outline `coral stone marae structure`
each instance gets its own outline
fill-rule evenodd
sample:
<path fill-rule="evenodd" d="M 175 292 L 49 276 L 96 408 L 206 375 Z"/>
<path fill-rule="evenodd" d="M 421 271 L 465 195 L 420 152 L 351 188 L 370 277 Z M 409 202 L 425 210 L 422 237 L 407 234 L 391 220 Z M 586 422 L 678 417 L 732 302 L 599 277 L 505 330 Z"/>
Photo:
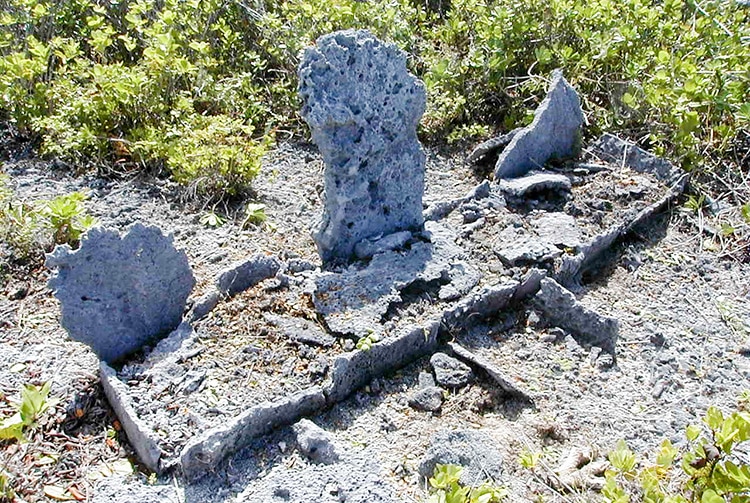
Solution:
<path fill-rule="evenodd" d="M 351 259 L 356 245 L 361 240 L 422 227 L 425 156 L 417 137 L 416 127 L 425 109 L 426 97 L 424 85 L 407 71 L 405 54 L 393 45 L 382 42 L 366 31 L 346 30 L 324 36 L 304 52 L 299 70 L 299 91 L 303 104 L 301 112 L 325 161 L 325 205 L 323 217 L 313 234 L 323 263 L 344 262 Z"/>

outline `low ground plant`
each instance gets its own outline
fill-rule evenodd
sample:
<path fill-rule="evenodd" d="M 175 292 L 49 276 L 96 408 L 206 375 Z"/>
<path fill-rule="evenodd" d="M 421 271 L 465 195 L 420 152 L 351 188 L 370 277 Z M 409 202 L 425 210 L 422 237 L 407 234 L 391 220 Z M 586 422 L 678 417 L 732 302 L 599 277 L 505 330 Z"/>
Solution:
<path fill-rule="evenodd" d="M 507 495 L 507 490 L 489 483 L 485 483 L 477 487 L 468 487 L 461 484 L 460 479 L 464 469 L 456 465 L 436 464 L 433 476 L 428 480 L 431 494 L 426 503 L 500 503 Z"/>
<path fill-rule="evenodd" d="M 25 434 L 25 430 L 36 427 L 36 422 L 49 408 L 54 406 L 55 400 L 49 399 L 50 385 L 50 381 L 41 386 L 29 385 L 23 386 L 20 395 L 20 400 L 13 404 L 16 411 L 12 416 L 0 419 L 0 441 L 7 440 L 15 440 L 22 442 L 26 440 Z"/>
<path fill-rule="evenodd" d="M 655 454 L 653 461 L 640 460 L 622 439 L 608 457 L 612 468 L 606 472 L 606 482 L 602 490 L 604 501 L 612 503 L 624 503 L 639 501 L 655 503 L 727 503 L 738 503 L 750 500 L 750 466 L 747 461 L 747 449 L 750 438 L 750 414 L 741 408 L 725 416 L 718 408 L 710 407 L 704 417 L 702 426 L 694 425 L 688 427 L 686 431 L 687 444 L 678 448 L 665 439 Z"/>

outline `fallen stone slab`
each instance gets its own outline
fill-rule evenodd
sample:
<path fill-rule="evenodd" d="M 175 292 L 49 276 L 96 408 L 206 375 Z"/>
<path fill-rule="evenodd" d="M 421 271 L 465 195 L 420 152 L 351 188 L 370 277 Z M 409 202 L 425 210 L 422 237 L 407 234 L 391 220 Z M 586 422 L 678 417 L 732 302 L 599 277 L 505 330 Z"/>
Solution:
<path fill-rule="evenodd" d="M 478 354 L 474 353 L 455 342 L 449 342 L 447 345 L 457 358 L 461 359 L 470 366 L 479 370 L 480 372 L 485 374 L 507 394 L 513 397 L 521 399 L 531 403 L 534 401 L 530 393 L 524 390 L 518 385 L 514 384 L 504 373 L 488 360 Z"/>
<path fill-rule="evenodd" d="M 503 192 L 508 200 L 515 203 L 524 201 L 528 198 L 540 193 L 549 193 L 558 195 L 562 197 L 569 194 L 572 187 L 570 179 L 566 175 L 544 172 L 535 171 L 521 177 L 505 180 L 499 180 L 497 184 L 498 189 Z"/>
<path fill-rule="evenodd" d="M 542 312 L 549 323 L 562 328 L 570 332 L 578 343 L 588 345 L 600 347 L 613 355 L 620 325 L 616 319 L 601 315 L 579 303 L 573 294 L 551 278 L 544 278 L 540 284 L 540 289 L 535 298 L 535 303 Z"/>
<path fill-rule="evenodd" d="M 498 234 L 493 246 L 493 251 L 505 265 L 511 267 L 523 265 L 547 263 L 562 255 L 563 250 L 559 247 L 525 229 L 513 226 L 509 226 Z"/>
<path fill-rule="evenodd" d="M 85 343 L 104 361 L 112 363 L 139 349 L 148 341 L 168 333 L 180 323 L 187 300 L 195 282 L 185 253 L 174 248 L 172 237 L 164 235 L 160 229 L 136 224 L 123 236 L 113 230 L 93 227 L 81 240 L 80 248 L 74 251 L 68 245 L 58 246 L 47 257 L 46 266 L 57 270 L 47 284 L 61 303 L 62 315 L 61 323 L 72 339 Z"/>
<path fill-rule="evenodd" d="M 534 219 L 530 222 L 535 232 L 539 237 L 542 240 L 558 247 L 572 249 L 579 247 L 582 243 L 581 231 L 576 222 L 574 217 L 562 212 L 546 212 Z"/>
<path fill-rule="evenodd" d="M 430 446 L 421 461 L 418 470 L 420 476 L 426 479 L 433 476 L 436 465 L 441 464 L 448 464 L 462 466 L 463 470 L 460 481 L 464 486 L 475 487 L 489 481 L 498 484 L 502 479 L 503 455 L 494 447 L 496 443 L 490 435 L 481 430 L 441 430 L 432 437 Z"/>
<path fill-rule="evenodd" d="M 581 130 L 584 120 L 578 95 L 564 78 L 562 69 L 553 71 L 550 87 L 547 95 L 536 111 L 531 125 L 514 135 L 510 143 L 500 155 L 495 166 L 495 179 L 518 177 L 533 169 L 540 168 L 551 159 L 562 159 L 575 156 L 580 148 Z"/>
<path fill-rule="evenodd" d="M 481 143 L 475 147 L 466 159 L 466 164 L 476 164 L 485 161 L 488 156 L 497 155 L 497 152 L 500 151 L 510 144 L 514 137 L 524 129 L 522 128 L 516 128 L 507 133 L 493 138 L 492 138 Z"/>
<path fill-rule="evenodd" d="M 381 320 L 391 305 L 402 300 L 401 291 L 416 282 L 429 282 L 442 279 L 446 282 L 443 298 L 451 298 L 472 288 L 479 280 L 477 270 L 462 261 L 463 252 L 455 243 L 455 237 L 442 225 L 428 221 L 425 235 L 431 242 L 420 241 L 412 244 L 409 250 L 402 251 L 389 251 L 375 255 L 368 265 L 354 264 L 340 273 L 324 272 L 317 275 L 314 279 L 313 303 L 331 331 L 344 334 L 353 334 L 359 338 L 371 335 L 380 336 L 382 332 Z"/>
<path fill-rule="evenodd" d="M 219 303 L 221 296 L 220 291 L 213 289 L 195 300 L 191 309 L 186 317 L 188 321 L 193 322 L 201 319 L 208 315 Z"/>
<path fill-rule="evenodd" d="M 473 380 L 474 375 L 470 367 L 460 361 L 445 354 L 437 351 L 429 360 L 434 372 L 436 382 L 441 386 L 450 389 L 455 389 L 463 387 L 469 384 Z"/>
<path fill-rule="evenodd" d="M 184 447 L 180 456 L 180 463 L 183 473 L 188 480 L 196 480 L 215 467 L 229 455 L 249 444 L 251 440 L 268 433 L 281 426 L 292 424 L 302 417 L 313 413 L 325 407 L 326 401 L 322 389 L 316 386 L 289 397 L 273 402 L 269 402 L 252 407 L 245 412 L 230 420 L 226 424 L 219 426 L 192 440 Z"/>
<path fill-rule="evenodd" d="M 353 254 L 355 245 L 364 239 L 405 230 L 420 229 L 423 223 L 422 208 L 425 156 L 417 137 L 416 127 L 425 109 L 426 93 L 424 85 L 407 70 L 405 53 L 392 44 L 383 43 L 367 31 L 346 30 L 326 35 L 318 39 L 315 46 L 304 50 L 299 69 L 299 95 L 303 105 L 300 113 L 310 128 L 313 140 L 322 154 L 325 164 L 324 214 L 313 236 L 323 262 L 348 261 Z"/>
<path fill-rule="evenodd" d="M 443 219 L 461 205 L 474 201 L 483 200 L 492 196 L 493 192 L 489 181 L 484 181 L 475 187 L 462 197 L 448 201 L 440 201 L 433 204 L 423 213 L 425 221 L 435 221 Z M 503 199 L 491 202 L 494 207 L 503 207 L 505 203 Z"/>
<path fill-rule="evenodd" d="M 326 464 L 331 464 L 339 461 L 340 457 L 332 435 L 327 432 L 308 419 L 302 419 L 291 427 L 295 434 L 298 447 L 301 453 L 308 458 L 316 462 Z"/>
<path fill-rule="evenodd" d="M 274 277 L 278 273 L 281 268 L 281 262 L 274 257 L 261 254 L 256 254 L 247 260 L 233 265 L 219 273 L 216 282 L 216 286 L 221 295 L 228 296 L 233 296 L 252 287 L 264 280 Z"/>
<path fill-rule="evenodd" d="M 329 335 L 318 325 L 308 320 L 284 316 L 269 314 L 265 314 L 264 317 L 267 321 L 280 328 L 287 337 L 294 342 L 323 347 L 331 347 L 336 342 L 335 338 Z"/>

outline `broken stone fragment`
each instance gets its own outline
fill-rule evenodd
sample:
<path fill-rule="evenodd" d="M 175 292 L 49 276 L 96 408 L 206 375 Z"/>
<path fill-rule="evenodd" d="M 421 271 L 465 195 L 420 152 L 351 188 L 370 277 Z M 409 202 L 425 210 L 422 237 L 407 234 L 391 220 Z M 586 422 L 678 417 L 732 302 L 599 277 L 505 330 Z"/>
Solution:
<path fill-rule="evenodd" d="M 535 298 L 535 302 L 550 324 L 561 327 L 570 333 L 579 344 L 598 346 L 613 355 L 618 334 L 619 325 L 616 319 L 601 315 L 579 303 L 572 293 L 550 278 L 544 278 L 540 284 L 540 289 Z"/>
<path fill-rule="evenodd" d="M 412 238 L 412 233 L 408 231 L 402 231 L 381 237 L 364 239 L 355 245 L 355 254 L 359 260 L 369 258 L 377 254 L 401 248 Z"/>
<path fill-rule="evenodd" d="M 104 361 L 113 362 L 139 349 L 147 342 L 160 335 L 165 335 L 179 325 L 189 295 L 195 282 L 185 253 L 174 248 L 172 237 L 164 235 L 160 229 L 136 224 L 122 237 L 116 231 L 99 228 L 91 229 L 81 241 L 80 249 L 74 251 L 67 245 L 59 246 L 47 257 L 46 266 L 58 270 L 47 283 L 61 303 L 62 313 L 61 323 L 72 339 L 85 343 Z"/>
<path fill-rule="evenodd" d="M 458 360 L 443 353 L 435 353 L 430 360 L 435 376 L 437 383 L 446 388 L 453 389 L 465 386 L 473 380 L 474 376 L 471 368 Z"/>
<path fill-rule="evenodd" d="M 406 55 L 393 44 L 383 43 L 367 31 L 346 30 L 320 37 L 315 46 L 305 50 L 299 69 L 299 95 L 303 104 L 301 113 L 325 162 L 324 214 L 313 236 L 323 263 L 349 260 L 354 252 L 355 245 L 366 238 L 420 228 L 423 223 L 422 208 L 425 156 L 417 138 L 416 128 L 425 108 L 426 94 L 424 85 L 406 70 Z"/>
<path fill-rule="evenodd" d="M 508 395 L 525 400 L 529 402 L 533 402 L 533 397 L 528 393 L 515 384 L 507 377 L 497 367 L 484 357 L 472 352 L 455 342 L 449 342 L 448 346 L 456 356 L 484 373 Z"/>
<path fill-rule="evenodd" d="M 216 286 L 220 293 L 225 296 L 231 296 L 246 290 L 266 279 L 274 277 L 279 271 L 281 267 L 280 261 L 274 257 L 257 253 L 248 260 L 233 265 L 221 272 L 216 281 Z"/>
<path fill-rule="evenodd" d="M 552 81 L 547 95 L 536 111 L 531 125 L 518 132 L 500 155 L 495 166 L 495 179 L 511 178 L 521 176 L 532 169 L 539 168 L 552 159 L 561 159 L 575 156 L 580 146 L 581 127 L 584 121 L 579 96 L 564 78 L 562 70 L 557 68 L 552 75 Z"/>
<path fill-rule="evenodd" d="M 295 434 L 299 450 L 305 456 L 313 461 L 325 464 L 331 464 L 337 462 L 340 457 L 335 446 L 332 435 L 324 430 L 308 419 L 303 419 L 291 426 Z"/>
<path fill-rule="evenodd" d="M 513 266 L 549 262 L 562 254 L 562 250 L 558 247 L 524 229 L 510 226 L 499 233 L 493 246 L 493 250 L 498 257 L 507 266 Z"/>
<path fill-rule="evenodd" d="M 411 407 L 417 410 L 429 412 L 434 412 L 441 409 L 444 398 L 444 390 L 436 386 L 429 386 L 415 390 L 408 398 L 408 402 Z"/>
<path fill-rule="evenodd" d="M 484 161 L 487 157 L 496 156 L 498 151 L 504 149 L 523 128 L 515 128 L 509 132 L 500 136 L 492 138 L 481 143 L 475 147 L 466 159 L 466 164 L 475 164 Z"/>
<path fill-rule="evenodd" d="M 549 193 L 564 197 L 571 192 L 571 183 L 569 178 L 563 175 L 551 173 L 539 172 L 534 172 L 519 178 L 498 181 L 498 187 L 505 195 L 508 200 L 512 202 L 516 202 L 521 201 L 540 193 Z"/>

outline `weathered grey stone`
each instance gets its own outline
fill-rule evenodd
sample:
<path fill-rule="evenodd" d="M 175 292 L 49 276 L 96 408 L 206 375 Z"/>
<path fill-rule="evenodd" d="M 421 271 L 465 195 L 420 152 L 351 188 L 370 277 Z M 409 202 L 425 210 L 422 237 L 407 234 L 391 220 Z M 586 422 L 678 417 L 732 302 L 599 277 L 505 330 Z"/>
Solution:
<path fill-rule="evenodd" d="M 425 156 L 417 139 L 416 127 L 425 109 L 426 97 L 424 85 L 407 71 L 405 54 L 394 45 L 381 42 L 367 31 L 348 30 L 329 34 L 318 39 L 316 46 L 305 50 L 299 69 L 299 94 L 303 104 L 301 114 L 310 127 L 313 139 L 320 151 L 326 164 L 324 214 L 314 236 L 323 263 L 350 259 L 357 243 L 366 238 L 419 228 L 423 225 L 422 207 Z"/>
<path fill-rule="evenodd" d="M 418 469 L 420 475 L 425 478 L 433 476 L 436 464 L 451 464 L 463 467 L 461 482 L 465 485 L 476 487 L 489 480 L 499 484 L 502 474 L 502 454 L 493 447 L 497 442 L 488 434 L 481 430 L 441 430 L 431 438 L 431 444 L 421 462 Z"/>
<path fill-rule="evenodd" d="M 173 329 L 180 323 L 187 299 L 195 283 L 185 253 L 174 248 L 171 236 L 165 236 L 159 228 L 135 224 L 123 238 L 116 231 L 99 228 L 91 229 L 81 241 L 80 249 L 74 251 L 67 245 L 57 247 L 47 258 L 46 266 L 57 269 L 48 284 L 62 305 L 62 325 L 73 339 L 88 344 L 103 361 L 113 362 L 139 349 L 148 341 Z"/>
<path fill-rule="evenodd" d="M 281 267 L 281 262 L 274 257 L 261 254 L 256 254 L 246 261 L 231 266 L 220 273 L 216 281 L 217 288 L 222 295 L 231 296 L 248 289 L 266 279 L 274 277 L 279 271 Z"/>
<path fill-rule="evenodd" d="M 308 419 L 302 419 L 291 427 L 295 433 L 298 446 L 301 453 L 313 461 L 325 464 L 331 464 L 337 462 L 340 458 L 333 440 L 332 436 L 327 432 Z"/>
<path fill-rule="evenodd" d="M 366 267 L 356 263 L 340 273 L 324 272 L 315 277 L 315 290 L 313 294 L 313 301 L 317 311 L 324 317 L 329 329 L 337 333 L 350 334 L 360 337 L 372 334 L 380 335 L 382 329 L 381 320 L 391 304 L 401 300 L 400 291 L 417 281 L 428 282 L 443 278 L 451 282 L 455 291 L 462 292 L 474 286 L 477 273 L 472 267 L 463 264 L 461 258 L 464 252 L 455 244 L 455 239 L 450 230 L 434 222 L 428 222 L 425 235 L 431 242 L 420 241 L 412 244 L 408 251 L 390 251 L 377 254 Z M 447 288 L 444 297 L 451 298 L 451 291 Z"/>
<path fill-rule="evenodd" d="M 450 389 L 459 388 L 467 385 L 472 381 L 474 376 L 471 368 L 458 360 L 443 353 L 438 352 L 433 355 L 430 360 L 435 376 L 437 383 L 442 386 Z"/>
<path fill-rule="evenodd" d="M 139 460 L 152 471 L 160 472 L 162 452 L 158 445 L 159 438 L 154 435 L 152 431 L 138 416 L 135 410 L 126 386 L 118 379 L 116 371 L 109 367 L 104 361 L 100 361 L 100 375 L 103 390 L 107 398 L 127 435 L 128 440 L 138 455 Z"/>
<path fill-rule="evenodd" d="M 614 355 L 615 344 L 618 336 L 619 325 L 616 319 L 601 315 L 579 303 L 573 294 L 552 279 L 546 278 L 541 281 L 539 292 L 535 295 L 535 302 L 542 311 L 549 323 L 563 328 L 571 334 L 579 344 L 598 346 Z"/>
<path fill-rule="evenodd" d="M 544 192 L 562 194 L 571 192 L 571 183 L 569 178 L 563 175 L 559 174 L 540 172 L 533 172 L 519 178 L 498 181 L 498 187 L 506 196 L 512 202 L 517 202 L 523 200 L 532 195 Z"/>
<path fill-rule="evenodd" d="M 444 397 L 444 393 L 442 389 L 436 386 L 429 386 L 415 390 L 411 393 L 408 399 L 409 405 L 416 410 L 432 412 L 439 410 L 442 405 Z"/>
<path fill-rule="evenodd" d="M 547 212 L 530 222 L 540 239 L 557 247 L 576 248 L 581 245 L 582 241 L 581 233 L 580 229 L 577 225 L 574 217 L 563 212 Z"/>
<path fill-rule="evenodd" d="M 423 372 L 425 371 L 419 373 L 418 378 L 418 387 L 421 388 L 434 387 L 436 384 L 434 377 L 431 372 Z"/>
<path fill-rule="evenodd" d="M 370 258 L 376 254 L 401 248 L 412 238 L 412 233 L 408 231 L 402 231 L 375 239 L 373 238 L 364 239 L 355 245 L 355 255 L 360 259 Z"/>
<path fill-rule="evenodd" d="M 561 255 L 562 251 L 559 247 L 521 228 L 517 228 L 513 226 L 509 226 L 498 234 L 493 247 L 493 251 L 503 262 L 506 266 L 514 266 L 527 264 L 548 262 Z"/>
<path fill-rule="evenodd" d="M 633 143 L 622 139 L 611 134 L 605 133 L 592 144 L 590 148 L 592 153 L 600 158 L 617 166 L 626 166 L 638 172 L 649 173 L 654 175 L 666 184 L 674 184 L 686 173 L 682 170 L 666 160 L 642 149 Z"/>
<path fill-rule="evenodd" d="M 448 201 L 440 201 L 430 204 L 429 208 L 423 212 L 425 221 L 431 220 L 436 221 L 444 218 L 461 205 L 474 201 L 484 200 L 492 197 L 492 201 L 488 201 L 482 206 L 497 208 L 505 206 L 505 202 L 501 195 L 493 192 L 490 185 L 489 181 L 484 181 L 475 187 L 462 197 Z"/>
<path fill-rule="evenodd" d="M 289 397 L 272 402 L 267 402 L 254 406 L 223 424 L 190 441 L 183 449 L 180 456 L 180 464 L 187 479 L 196 480 L 215 467 L 230 454 L 248 445 L 253 439 L 270 432 L 275 428 L 293 423 L 302 417 L 322 409 L 327 402 L 321 388 L 313 387 Z"/>
<path fill-rule="evenodd" d="M 529 402 L 533 402 L 533 397 L 527 392 L 507 378 L 502 371 L 484 357 L 472 352 L 455 342 L 449 342 L 448 346 L 458 358 L 475 367 L 480 369 L 502 389 L 506 393 L 512 396 Z"/>
<path fill-rule="evenodd" d="M 515 135 L 522 131 L 523 128 L 515 128 L 509 132 L 500 136 L 492 138 L 481 143 L 475 147 L 466 159 L 466 163 L 471 164 L 479 163 L 489 156 L 496 156 L 498 151 L 503 149 L 510 144 Z"/>
<path fill-rule="evenodd" d="M 443 312 L 442 323 L 450 328 L 467 327 L 495 314 L 500 310 L 506 307 L 514 298 L 520 284 L 515 281 L 509 280 L 499 284 L 483 288 L 479 291 L 464 298 L 452 308 Z"/>
<path fill-rule="evenodd" d="M 335 338 L 329 335 L 318 325 L 308 320 L 270 314 L 263 315 L 265 319 L 282 330 L 287 337 L 294 342 L 324 347 L 331 347 L 335 342 Z"/>
<path fill-rule="evenodd" d="M 514 136 L 511 142 L 500 155 L 495 167 L 495 179 L 518 177 L 533 169 L 541 167 L 550 159 L 571 157 L 576 155 L 580 142 L 580 129 L 584 120 L 579 98 L 576 92 L 563 77 L 562 69 L 553 71 L 551 84 L 547 95 L 536 111 L 532 123 Z"/>
<path fill-rule="evenodd" d="M 206 316 L 217 306 L 220 299 L 220 293 L 216 290 L 212 290 L 195 300 L 194 304 L 189 313 L 188 318 L 191 322 L 201 319 Z"/>
<path fill-rule="evenodd" d="M 394 337 L 386 339 L 375 344 L 368 351 L 355 351 L 336 357 L 331 366 L 331 379 L 324 389 L 328 405 L 332 405 L 342 400 L 358 389 L 370 382 L 374 378 L 379 377 L 390 371 L 401 368 L 407 364 L 434 351 L 437 346 L 437 338 L 439 331 L 439 323 L 435 322 L 423 327 L 410 327 Z"/>

